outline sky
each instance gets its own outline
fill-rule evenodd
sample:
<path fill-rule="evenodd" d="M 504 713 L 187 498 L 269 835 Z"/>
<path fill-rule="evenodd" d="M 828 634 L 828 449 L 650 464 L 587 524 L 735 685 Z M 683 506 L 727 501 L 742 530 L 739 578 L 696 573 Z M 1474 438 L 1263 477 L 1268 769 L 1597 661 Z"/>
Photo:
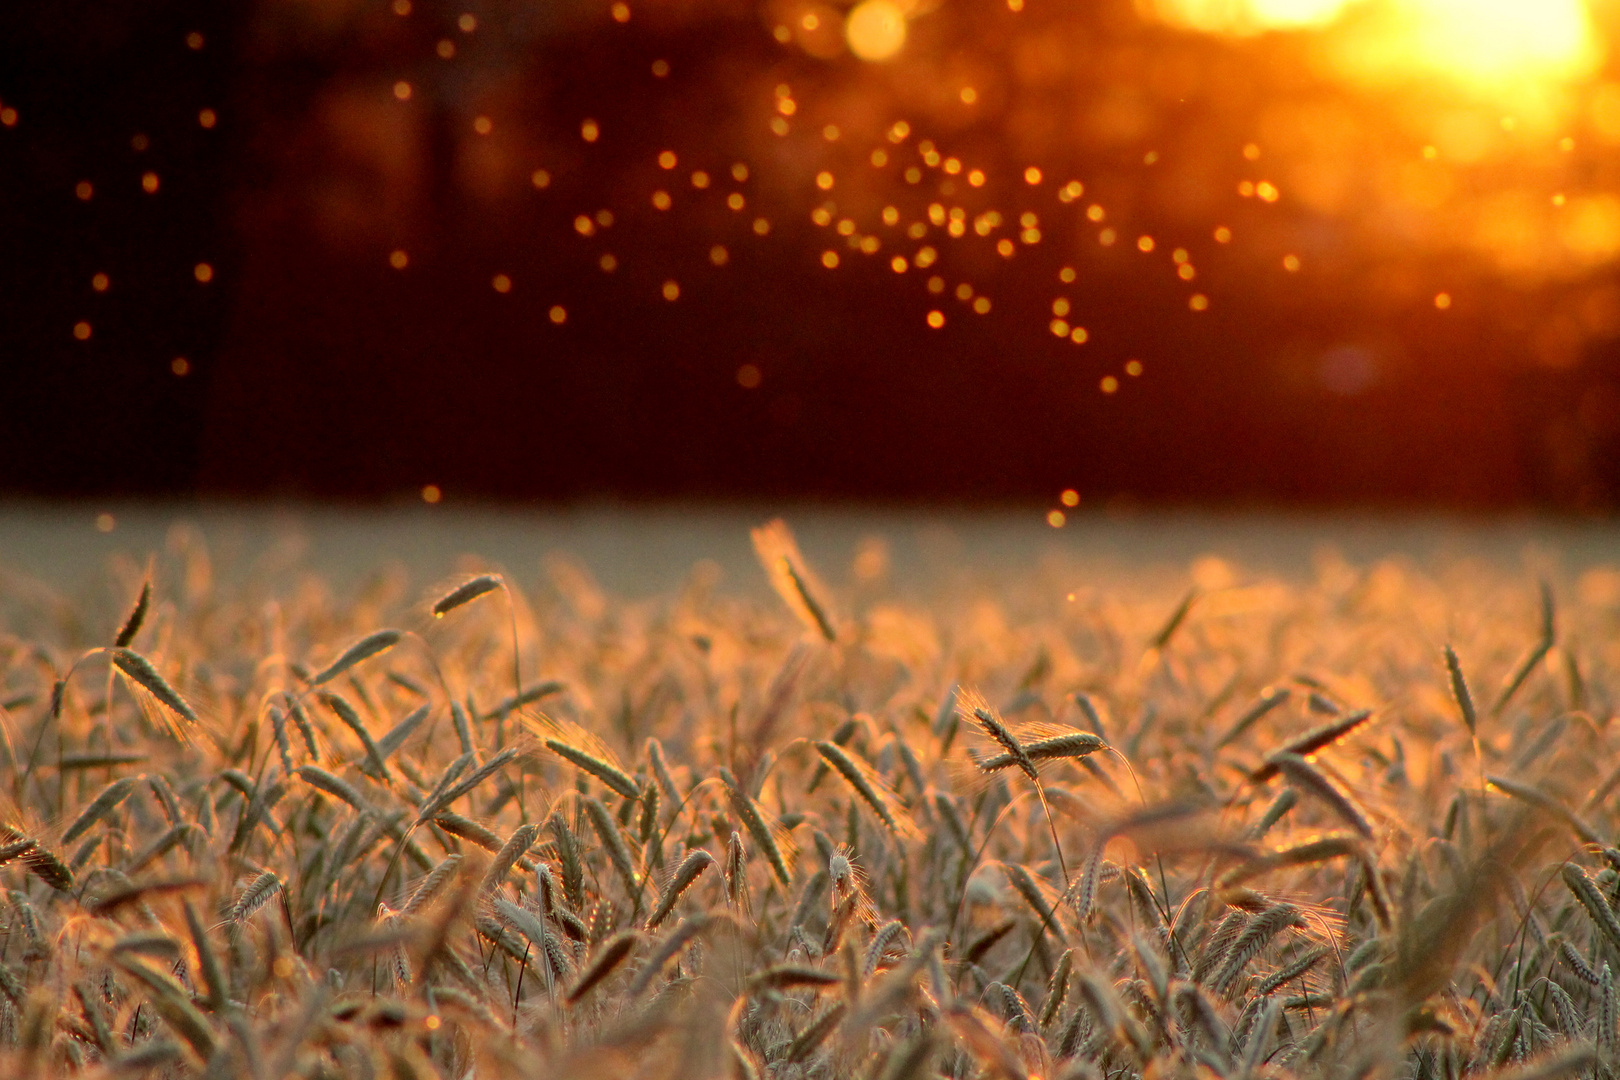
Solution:
<path fill-rule="evenodd" d="M 1159 504 L 1609 508 L 1620 494 L 1620 169 L 1620 87 L 1612 54 L 1615 5 L 1581 0 L 914 0 L 837 5 L 805 0 L 267 0 L 234 6 L 160 0 L 135 9 L 70 3 L 0 13 L 0 311 L 0 492 L 25 495 L 220 496 L 382 501 L 778 499 L 1049 503 L 1055 510 Z"/>

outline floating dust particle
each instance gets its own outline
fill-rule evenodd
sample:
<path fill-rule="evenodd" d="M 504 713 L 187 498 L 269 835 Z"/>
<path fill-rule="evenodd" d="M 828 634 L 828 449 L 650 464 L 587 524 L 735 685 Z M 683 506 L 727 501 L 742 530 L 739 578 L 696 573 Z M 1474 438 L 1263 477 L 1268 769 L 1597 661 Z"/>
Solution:
<path fill-rule="evenodd" d="M 615 22 L 622 24 L 627 23 L 631 17 L 631 11 L 627 3 L 617 2 L 612 5 L 610 10 L 611 16 Z"/>
<path fill-rule="evenodd" d="M 710 183 L 710 178 L 707 172 L 700 170 L 692 173 L 690 180 L 693 187 L 697 189 L 706 189 Z"/>
<path fill-rule="evenodd" d="M 612 212 L 606 208 L 598 211 L 595 217 L 596 223 L 603 228 L 607 228 L 613 225 L 615 218 Z"/>
<path fill-rule="evenodd" d="M 96 515 L 94 521 L 94 525 L 97 531 L 104 533 L 111 533 L 116 527 L 116 519 L 112 513 L 103 512 Z"/>
<path fill-rule="evenodd" d="M 823 171 L 818 173 L 815 179 L 816 186 L 822 190 L 830 190 L 834 187 L 835 179 L 832 173 L 828 171 Z"/>
<path fill-rule="evenodd" d="M 889 158 L 887 151 L 880 147 L 872 151 L 869 157 L 870 162 L 873 167 L 880 168 L 884 167 L 888 164 Z"/>
<path fill-rule="evenodd" d="M 982 170 L 974 169 L 969 172 L 967 179 L 971 187 L 982 187 L 986 182 L 987 178 L 985 173 Z"/>
<path fill-rule="evenodd" d="M 1023 176 L 1026 184 L 1033 186 L 1038 185 L 1042 182 L 1043 178 L 1042 170 L 1035 166 L 1028 166 L 1024 171 Z"/>
<path fill-rule="evenodd" d="M 474 32 L 477 26 L 477 19 L 472 13 L 462 13 L 457 20 L 457 26 L 463 33 L 468 34 Z"/>
<path fill-rule="evenodd" d="M 491 118 L 481 115 L 474 119 L 473 124 L 473 130 L 480 135 L 487 135 L 491 133 L 493 129 L 493 124 Z"/>
<path fill-rule="evenodd" d="M 828 124 L 823 127 L 822 132 L 823 138 L 829 142 L 835 142 L 841 137 L 841 130 L 836 124 Z"/>
<path fill-rule="evenodd" d="M 544 168 L 534 170 L 531 174 L 530 180 L 533 187 L 542 190 L 550 186 L 551 180 L 551 174 Z"/>
<path fill-rule="evenodd" d="M 1112 394 L 1116 392 L 1119 386 L 1118 380 L 1115 376 L 1109 375 L 1103 377 L 1100 383 L 1100 389 L 1105 394 Z"/>
<path fill-rule="evenodd" d="M 1079 504 L 1080 498 L 1078 491 L 1071 488 L 1061 492 L 1060 497 L 1060 501 L 1064 507 L 1073 508 Z"/>
<path fill-rule="evenodd" d="M 1155 241 L 1150 235 L 1143 235 L 1138 237 L 1136 244 L 1138 250 L 1144 253 L 1148 253 L 1153 251 L 1155 247 Z"/>
<path fill-rule="evenodd" d="M 150 145 L 150 139 L 145 133 L 138 133 L 131 138 L 131 146 L 134 151 L 138 153 L 146 151 Z"/>
<path fill-rule="evenodd" d="M 582 121 L 580 130 L 582 139 L 589 143 L 593 143 L 597 141 L 600 136 L 601 130 L 597 121 L 588 118 Z"/>
<path fill-rule="evenodd" d="M 1207 310 L 1209 306 L 1209 300 L 1207 296 L 1201 293 L 1194 293 L 1189 299 L 1188 305 L 1191 310 L 1197 312 L 1201 312 Z"/>
<path fill-rule="evenodd" d="M 762 384 L 762 374 L 760 369 L 752 363 L 745 363 L 738 368 L 735 377 L 739 386 L 745 389 L 756 389 Z"/>
<path fill-rule="evenodd" d="M 548 316 L 551 322 L 556 325 L 561 325 L 565 323 L 567 318 L 567 313 L 565 308 L 561 305 L 554 305 L 549 309 Z"/>
<path fill-rule="evenodd" d="M 1105 247 L 1113 246 L 1117 239 L 1117 234 L 1115 229 L 1111 227 L 1107 227 L 1099 231 L 1098 238 L 1099 244 Z"/>
<path fill-rule="evenodd" d="M 199 111 L 198 118 L 199 125 L 205 129 L 211 129 L 215 127 L 217 123 L 217 113 L 212 108 L 204 108 Z"/>
<path fill-rule="evenodd" d="M 574 220 L 574 228 L 580 235 L 588 237 L 594 235 L 596 231 L 596 224 L 588 215 L 578 215 Z"/>
<path fill-rule="evenodd" d="M 729 251 L 722 245 L 715 245 L 710 249 L 709 256 L 710 262 L 717 267 L 726 265 L 729 261 Z"/>
<path fill-rule="evenodd" d="M 1066 317 L 1072 308 L 1068 299 L 1060 297 L 1054 300 L 1051 308 L 1053 316 L 1060 317 Z"/>
<path fill-rule="evenodd" d="M 894 255 L 890 261 L 890 265 L 893 272 L 897 274 L 904 274 L 909 268 L 907 259 L 902 255 Z"/>
<path fill-rule="evenodd" d="M 509 276 L 503 273 L 498 273 L 492 277 L 492 287 L 498 293 L 505 294 L 511 291 L 512 286 L 512 282 Z"/>
<path fill-rule="evenodd" d="M 1005 258 L 1011 258 L 1014 254 L 1016 249 L 1014 243 L 1009 239 L 1003 238 L 997 242 L 996 248 L 997 252 Z"/>
<path fill-rule="evenodd" d="M 1237 189 L 1239 195 L 1246 198 L 1254 196 L 1255 187 L 1253 182 L 1248 180 L 1244 180 L 1239 182 Z"/>
<path fill-rule="evenodd" d="M 93 196 L 94 189 L 92 184 L 88 181 L 80 181 L 75 187 L 75 194 L 78 199 L 82 201 L 89 201 Z"/>
<path fill-rule="evenodd" d="M 930 293 L 937 294 L 942 293 L 945 288 L 945 282 L 943 278 L 937 275 L 929 278 L 926 284 L 927 289 Z"/>
<path fill-rule="evenodd" d="M 393 96 L 398 100 L 402 102 L 410 100 L 413 93 L 413 89 L 410 83 L 403 80 L 395 82 L 392 89 Z"/>
<path fill-rule="evenodd" d="M 170 368 L 173 374 L 178 377 L 183 377 L 189 374 L 191 366 L 186 357 L 176 357 L 171 361 Z"/>
<path fill-rule="evenodd" d="M 988 297 L 980 296 L 974 299 L 972 306 L 975 313 L 982 315 L 988 314 L 992 307 L 992 302 Z"/>
<path fill-rule="evenodd" d="M 746 202 L 745 197 L 740 193 L 734 192 L 729 194 L 726 201 L 728 208 L 734 211 L 740 211 L 745 208 Z"/>
<path fill-rule="evenodd" d="M 956 287 L 955 294 L 958 300 L 965 302 L 969 300 L 973 297 L 974 291 L 970 284 L 963 282 Z"/>
<path fill-rule="evenodd" d="M 435 484 L 427 484 L 422 487 L 421 492 L 421 497 L 424 502 L 431 505 L 439 503 L 442 499 L 442 492 L 440 487 Z"/>
<path fill-rule="evenodd" d="M 200 262 L 193 268 L 193 273 L 196 280 L 200 283 L 206 284 L 212 281 L 214 276 L 214 270 L 210 263 L 204 262 Z"/>
<path fill-rule="evenodd" d="M 1196 275 L 1196 269 L 1189 263 L 1184 263 L 1177 267 L 1177 274 L 1178 278 L 1184 281 L 1190 281 L 1194 279 Z"/>
<path fill-rule="evenodd" d="M 1077 275 L 1075 269 L 1071 267 L 1066 266 L 1060 269 L 1058 276 L 1060 281 L 1064 283 L 1071 283 L 1076 280 Z"/>
<path fill-rule="evenodd" d="M 679 298 L 680 294 L 680 286 L 675 280 L 671 279 L 664 282 L 661 288 L 661 294 L 666 301 L 673 302 Z"/>
<path fill-rule="evenodd" d="M 838 267 L 840 260 L 838 253 L 830 249 L 823 252 L 820 260 L 822 265 L 828 269 L 834 269 Z"/>
<path fill-rule="evenodd" d="M 1076 345 L 1085 344 L 1089 339 L 1089 333 L 1084 327 L 1076 326 L 1071 329 L 1069 336 L 1070 340 Z"/>
<path fill-rule="evenodd" d="M 404 17 L 409 15 L 412 10 L 412 5 L 411 0 L 394 0 L 391 6 L 393 11 L 397 16 Z"/>
<path fill-rule="evenodd" d="M 1280 197 L 1280 190 L 1268 181 L 1260 181 L 1254 186 L 1255 195 L 1263 201 L 1270 203 L 1276 202 Z"/>
<path fill-rule="evenodd" d="M 1050 332 L 1055 336 L 1061 338 L 1066 338 L 1069 334 L 1071 329 L 1069 324 L 1065 319 L 1057 318 L 1050 321 L 1049 326 Z"/>
<path fill-rule="evenodd" d="M 1055 529 L 1064 527 L 1066 523 L 1066 516 L 1063 511 L 1056 509 L 1051 509 L 1046 516 L 1046 520 L 1049 526 Z"/>
<path fill-rule="evenodd" d="M 676 153 L 671 150 L 666 150 L 659 153 L 657 160 L 660 167 L 666 170 L 671 170 L 675 168 L 678 160 Z"/>
<path fill-rule="evenodd" d="M 738 183 L 742 183 L 746 182 L 749 176 L 749 170 L 747 164 L 740 162 L 732 164 L 730 171 L 733 180 Z"/>
<path fill-rule="evenodd" d="M 1435 295 L 1433 302 L 1435 307 L 1440 310 L 1446 310 L 1450 308 L 1452 304 L 1452 298 L 1450 294 L 1446 292 L 1440 292 Z"/>
<path fill-rule="evenodd" d="M 769 221 L 763 217 L 759 217 L 754 220 L 752 227 L 753 231 L 756 235 L 763 236 L 768 234 L 771 227 Z"/>
<path fill-rule="evenodd" d="M 662 78 L 667 77 L 670 71 L 670 66 L 666 60 L 658 59 L 651 64 L 651 73 L 657 78 Z"/>
<path fill-rule="evenodd" d="M 946 317 L 942 311 L 935 309 L 928 312 L 926 316 L 926 322 L 929 327 L 935 329 L 940 329 L 945 325 Z"/>
<path fill-rule="evenodd" d="M 205 43 L 204 35 L 199 32 L 194 31 L 187 34 L 185 41 L 188 47 L 194 51 L 199 51 L 204 47 Z"/>
<path fill-rule="evenodd" d="M 1245 145 L 1242 149 L 1242 156 L 1249 161 L 1257 161 L 1261 155 L 1260 147 L 1255 143 L 1252 142 Z"/>
<path fill-rule="evenodd" d="M 655 209 L 662 211 L 668 210 L 672 203 L 670 195 L 666 192 L 660 189 L 654 191 L 651 197 L 651 202 Z"/>
<path fill-rule="evenodd" d="M 92 334 L 92 329 L 91 324 L 87 321 L 82 320 L 75 323 L 72 329 L 72 333 L 75 339 L 82 341 L 88 340 Z"/>
<path fill-rule="evenodd" d="M 436 53 L 441 59 L 446 60 L 453 59 L 456 53 L 456 46 L 454 40 L 447 38 L 439 40 L 435 48 Z"/>
<path fill-rule="evenodd" d="M 1232 230 L 1228 227 L 1223 225 L 1217 227 L 1213 233 L 1213 237 L 1218 243 L 1225 244 L 1230 242 L 1232 238 Z"/>
<path fill-rule="evenodd" d="M 972 105 L 976 103 L 978 99 L 978 92 L 974 87 L 966 86 L 961 89 L 959 94 L 960 100 L 966 105 Z"/>
<path fill-rule="evenodd" d="M 110 280 L 106 273 L 98 272 L 91 278 L 91 286 L 94 291 L 99 292 L 105 292 L 109 288 Z"/>
<path fill-rule="evenodd" d="M 1104 219 L 1106 212 L 1104 208 L 1099 204 L 1093 203 L 1087 207 L 1085 215 L 1088 220 L 1094 223 L 1100 223 Z"/>
<path fill-rule="evenodd" d="M 1138 360 L 1132 359 L 1127 362 L 1124 368 L 1126 374 L 1133 377 L 1137 377 L 1141 375 L 1143 371 L 1143 364 Z"/>
<path fill-rule="evenodd" d="M 1284 256 L 1282 260 L 1282 265 L 1285 271 L 1292 273 L 1296 272 L 1300 269 L 1301 263 L 1297 255 L 1291 253 Z"/>
<path fill-rule="evenodd" d="M 617 258 L 611 253 L 605 253 L 598 259 L 598 265 L 603 272 L 610 273 L 614 272 L 617 268 L 618 262 Z"/>
<path fill-rule="evenodd" d="M 160 181 L 158 176 L 155 172 L 149 171 L 144 173 L 141 179 L 141 186 L 143 190 L 149 194 L 157 193 L 160 185 Z"/>

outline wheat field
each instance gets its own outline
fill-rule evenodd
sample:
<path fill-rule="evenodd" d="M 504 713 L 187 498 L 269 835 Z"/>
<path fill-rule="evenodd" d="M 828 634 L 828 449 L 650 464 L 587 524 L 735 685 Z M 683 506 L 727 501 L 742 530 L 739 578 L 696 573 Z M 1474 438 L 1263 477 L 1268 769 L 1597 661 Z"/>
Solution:
<path fill-rule="evenodd" d="M 554 560 L 540 586 L 485 567 L 422 591 L 385 572 L 350 590 L 310 575 L 283 589 L 218 577 L 198 541 L 109 573 L 104 605 L 8 580 L 0 605 L 0 1030 L 5 1076 L 430 1077 L 1220 1077 L 1611 1077 L 1620 1066 L 1616 678 L 1620 570 L 1536 575 L 1467 560 L 1447 568 L 1323 557 L 1297 581 L 1206 558 L 1188 575 L 1057 580 L 1030 569 L 1021 592 L 903 596 L 884 587 L 883 550 L 863 547 L 852 567 L 815 565 L 776 521 L 752 534 L 775 595 L 733 595 L 701 563 L 677 586 L 635 601 L 602 590 L 577 563 Z"/>

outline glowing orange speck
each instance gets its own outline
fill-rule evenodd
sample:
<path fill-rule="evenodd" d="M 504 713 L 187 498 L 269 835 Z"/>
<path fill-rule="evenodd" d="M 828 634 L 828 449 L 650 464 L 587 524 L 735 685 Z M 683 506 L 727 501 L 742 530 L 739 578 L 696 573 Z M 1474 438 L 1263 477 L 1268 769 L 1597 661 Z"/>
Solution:
<path fill-rule="evenodd" d="M 183 377 L 190 373 L 190 362 L 184 357 L 175 357 L 170 366 L 173 374 L 178 377 Z"/>
<path fill-rule="evenodd" d="M 214 276 L 214 269 L 209 263 L 201 262 L 194 266 L 194 277 L 200 283 L 206 283 L 211 282 Z"/>
<path fill-rule="evenodd" d="M 943 312 L 936 309 L 929 311 L 926 317 L 927 326 L 936 329 L 942 328 L 945 324 L 946 318 Z"/>
<path fill-rule="evenodd" d="M 494 275 L 492 279 L 492 287 L 499 293 L 504 294 L 510 292 L 512 286 L 512 282 L 509 276 L 503 273 Z"/>
<path fill-rule="evenodd" d="M 1439 292 L 1434 299 L 1434 305 L 1438 310 L 1448 310 L 1452 303 L 1452 298 L 1450 294 L 1446 292 Z"/>
<path fill-rule="evenodd" d="M 1030 166 L 1024 170 L 1024 178 L 1027 184 L 1032 185 L 1037 185 L 1041 183 L 1043 178 L 1042 172 L 1038 167 Z"/>
<path fill-rule="evenodd" d="M 1046 516 L 1047 523 L 1053 528 L 1062 528 L 1066 523 L 1066 516 L 1061 510 L 1053 509 Z"/>
<path fill-rule="evenodd" d="M 548 315 L 550 320 L 553 324 L 560 325 L 566 321 L 567 317 L 566 309 L 561 305 L 554 305 L 549 310 Z"/>
<path fill-rule="evenodd" d="M 74 324 L 73 329 L 73 335 L 77 340 L 84 341 L 90 338 L 92 331 L 91 324 L 87 321 L 81 321 Z"/>
<path fill-rule="evenodd" d="M 739 386 L 745 389 L 754 389 L 761 385 L 762 379 L 762 373 L 756 365 L 750 363 L 741 365 L 736 372 L 736 380 Z"/>
<path fill-rule="evenodd" d="M 393 87 L 393 94 L 398 101 L 408 101 L 412 95 L 412 88 L 409 82 L 401 80 L 396 82 Z"/>
<path fill-rule="evenodd" d="M 1080 501 L 1080 496 L 1077 490 L 1073 489 L 1066 489 L 1061 493 L 1060 498 L 1061 503 L 1066 507 L 1072 508 L 1078 505 Z"/>
<path fill-rule="evenodd" d="M 428 504 L 436 504 L 440 502 L 442 498 L 442 492 L 439 486 L 434 484 L 427 484 L 421 490 L 421 496 L 424 502 Z"/>

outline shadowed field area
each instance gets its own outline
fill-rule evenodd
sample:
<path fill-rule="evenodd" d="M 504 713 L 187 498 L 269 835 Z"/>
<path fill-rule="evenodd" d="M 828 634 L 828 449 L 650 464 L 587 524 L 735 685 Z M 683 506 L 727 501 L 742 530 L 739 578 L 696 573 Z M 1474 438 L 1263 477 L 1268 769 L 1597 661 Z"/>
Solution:
<path fill-rule="evenodd" d="M 199 511 L 10 508 L 0 521 L 0 1038 L 10 1075 L 1027 1077 L 1608 1076 L 1617 1065 L 1616 692 L 1620 533 L 1608 525 L 1307 518 L 1085 517 L 1053 530 L 1036 514 L 796 512 L 787 527 L 759 527 L 767 513 L 591 510 L 564 513 Z"/>

